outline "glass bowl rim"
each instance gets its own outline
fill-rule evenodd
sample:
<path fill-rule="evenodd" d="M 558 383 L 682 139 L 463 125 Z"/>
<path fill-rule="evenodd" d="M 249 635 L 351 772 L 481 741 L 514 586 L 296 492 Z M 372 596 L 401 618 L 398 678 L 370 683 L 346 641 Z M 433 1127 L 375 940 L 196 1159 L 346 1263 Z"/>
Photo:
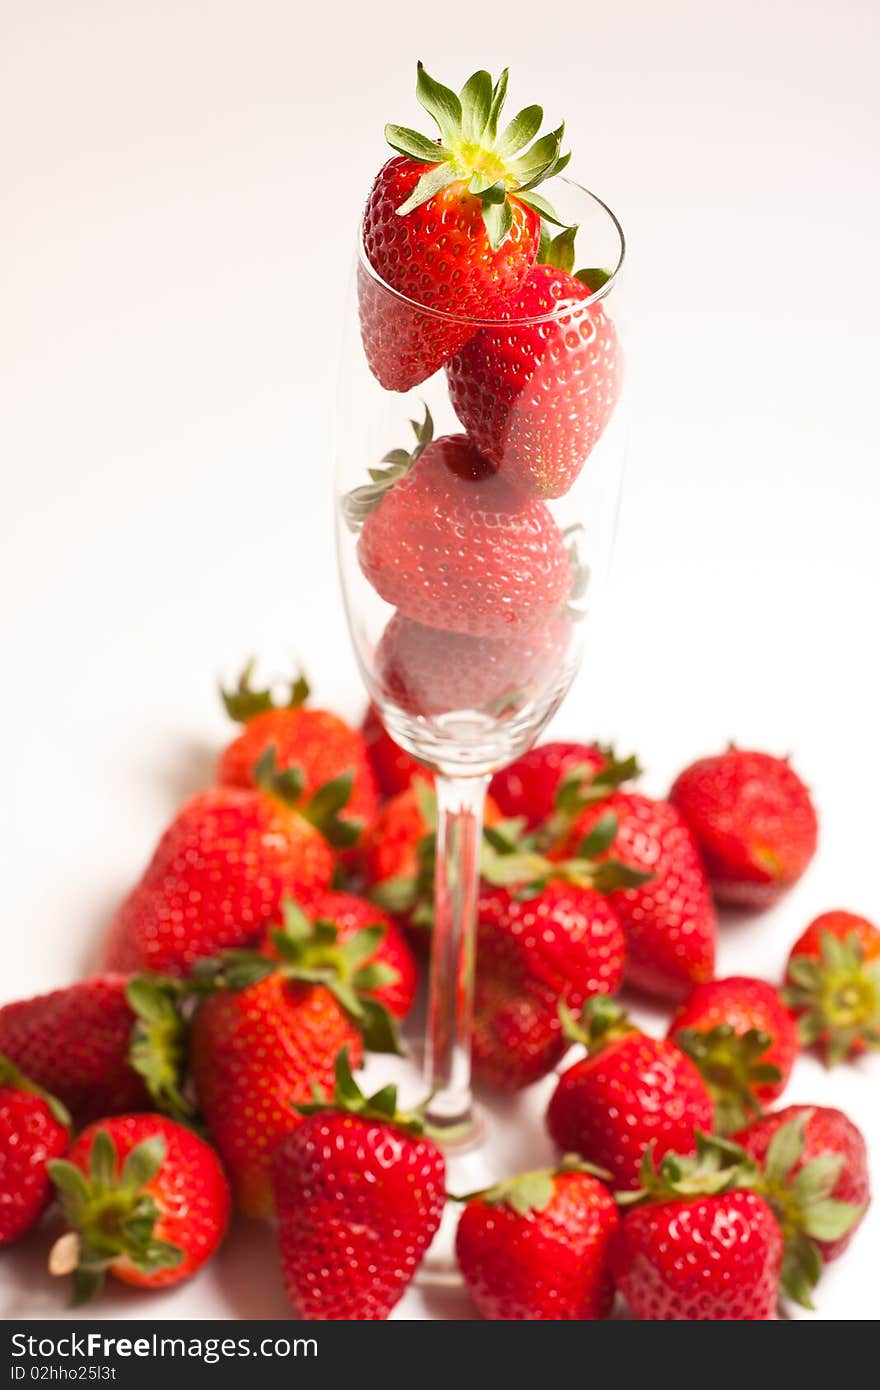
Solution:
<path fill-rule="evenodd" d="M 556 309 L 547 314 L 514 318 L 481 318 L 452 313 L 411 298 L 389 285 L 375 269 L 367 256 L 364 240 L 362 218 L 358 233 L 358 266 L 382 291 L 414 311 L 450 323 L 473 326 L 475 331 L 481 328 L 504 326 L 528 326 L 557 321 L 570 315 L 573 307 L 572 300 L 562 300 Z M 586 299 L 575 301 L 578 311 L 607 298 L 615 286 L 622 270 L 626 255 L 626 239 L 621 223 L 610 207 L 595 194 L 576 181 L 560 176 L 559 181 L 587 197 L 608 216 L 616 231 L 621 245 L 617 261 L 606 282 Z"/>

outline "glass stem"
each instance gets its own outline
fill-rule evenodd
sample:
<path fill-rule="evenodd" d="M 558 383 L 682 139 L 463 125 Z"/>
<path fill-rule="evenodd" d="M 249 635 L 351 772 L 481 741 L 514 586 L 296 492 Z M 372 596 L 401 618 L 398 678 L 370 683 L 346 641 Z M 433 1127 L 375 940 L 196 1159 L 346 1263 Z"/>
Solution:
<path fill-rule="evenodd" d="M 467 1143 L 475 1128 L 471 1091 L 471 1047 L 477 898 L 479 890 L 483 813 L 488 777 L 448 777 L 436 776 L 438 819 L 436 846 L 435 896 L 426 1044 L 426 1076 L 432 1096 L 427 1109 L 426 1121 L 434 1137 L 456 1145 Z"/>

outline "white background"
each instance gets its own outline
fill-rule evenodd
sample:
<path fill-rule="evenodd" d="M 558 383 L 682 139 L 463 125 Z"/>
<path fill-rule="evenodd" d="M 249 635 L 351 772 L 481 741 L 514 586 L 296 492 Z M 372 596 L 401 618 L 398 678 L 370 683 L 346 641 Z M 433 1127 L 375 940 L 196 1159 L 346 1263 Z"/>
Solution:
<path fill-rule="evenodd" d="M 0 15 L 0 467 L 2 870 L 5 930 L 0 999 L 64 983 L 88 967 L 107 920 L 181 796 L 204 783 L 226 730 L 213 682 L 253 650 L 278 667 L 301 656 L 323 701 L 354 717 L 363 703 L 335 586 L 330 509 L 330 434 L 340 322 L 357 214 L 383 151 L 383 122 L 415 123 L 414 60 L 456 86 L 477 66 L 513 66 L 512 105 L 541 99 L 550 118 L 567 118 L 574 174 L 613 205 L 628 231 L 630 344 L 636 410 L 615 575 L 595 630 L 594 655 L 554 726 L 560 734 L 610 737 L 642 754 L 649 790 L 663 792 L 678 767 L 732 739 L 792 755 L 820 805 L 823 843 L 813 869 L 773 914 L 725 925 L 720 967 L 777 976 L 792 939 L 818 910 L 843 905 L 876 917 L 878 509 L 878 9 L 870 0 L 718 4 L 687 0 L 476 6 L 469 0 L 420 7 L 169 0 L 6 0 Z M 115 1294 L 97 1311 L 139 1316 L 284 1316 L 270 1233 L 242 1226 L 219 1261 L 178 1294 L 151 1298 Z M 880 1183 L 880 1116 L 877 1061 L 828 1074 L 806 1058 L 788 1090 L 790 1099 L 841 1104 L 869 1133 Z M 879 1203 L 847 1258 L 826 1276 L 818 1317 L 875 1319 Z M 41 1280 L 42 1240 L 0 1261 L 0 1311 L 53 1315 L 63 1300 Z M 400 1314 L 424 1316 L 422 1296 L 411 1293 Z"/>

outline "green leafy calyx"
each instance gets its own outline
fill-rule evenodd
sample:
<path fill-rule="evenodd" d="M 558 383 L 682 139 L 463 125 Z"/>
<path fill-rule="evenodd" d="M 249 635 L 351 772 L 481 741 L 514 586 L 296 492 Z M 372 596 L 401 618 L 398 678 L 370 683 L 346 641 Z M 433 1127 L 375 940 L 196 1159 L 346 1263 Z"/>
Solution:
<path fill-rule="evenodd" d="M 417 99 L 438 126 L 439 140 L 391 123 L 384 128 L 387 141 L 396 152 L 427 166 L 410 196 L 396 211 L 403 217 L 454 183 L 462 183 L 481 201 L 483 218 L 491 248 L 498 249 L 508 237 L 513 224 L 511 194 L 545 219 L 558 224 L 558 218 L 546 200 L 534 191 L 538 185 L 563 170 L 571 156 L 562 152 L 563 124 L 547 135 L 539 136 L 544 110 L 535 104 L 522 110 L 499 132 L 499 119 L 506 95 L 509 72 L 505 69 L 495 83 L 487 71 L 473 73 L 459 95 L 433 79 L 419 62 L 417 81 Z"/>
<path fill-rule="evenodd" d="M 353 1075 L 347 1048 L 343 1048 L 337 1057 L 335 1065 L 335 1083 L 332 1097 L 327 1097 L 317 1085 L 312 1084 L 313 1102 L 297 1104 L 294 1108 L 301 1114 L 307 1116 L 328 1111 L 342 1111 L 368 1119 L 390 1124 L 413 1135 L 421 1135 L 424 1130 L 424 1121 L 421 1107 L 410 1111 L 402 1111 L 397 1108 L 397 1089 L 395 1085 L 387 1085 L 369 1097 L 364 1095 Z"/>
<path fill-rule="evenodd" d="M 583 1045 L 590 1056 L 601 1051 L 611 1043 L 637 1031 L 623 1006 L 615 999 L 607 995 L 595 995 L 586 1001 L 579 1017 L 575 1017 L 563 1002 L 559 1004 L 558 1011 L 565 1039 L 571 1043 Z"/>
<path fill-rule="evenodd" d="M 393 449 L 382 458 L 382 466 L 369 469 L 371 482 L 354 489 L 346 495 L 343 501 L 343 513 L 348 527 L 354 533 L 359 532 L 368 515 L 377 507 L 391 488 L 402 478 L 408 474 L 432 440 L 434 423 L 429 409 L 426 404 L 423 422 L 409 421 L 415 436 L 415 447 L 409 451 L 403 448 Z"/>
<path fill-rule="evenodd" d="M 616 1199 L 620 1205 L 633 1205 L 649 1201 L 666 1201 L 715 1195 L 735 1189 L 759 1190 L 760 1184 L 760 1171 L 741 1146 L 727 1139 L 695 1130 L 695 1155 L 667 1153 L 655 1164 L 653 1140 L 645 1152 L 640 1169 L 640 1187 L 635 1190 L 615 1193 Z"/>
<path fill-rule="evenodd" d="M 185 1254 L 179 1247 L 156 1237 L 155 1230 L 162 1213 L 155 1199 L 147 1189 L 159 1173 L 165 1161 L 167 1149 L 165 1139 L 157 1133 L 131 1149 L 120 1169 L 117 1149 L 108 1130 L 97 1131 L 90 1152 L 88 1174 L 68 1160 L 52 1160 L 46 1165 L 60 1198 L 62 1209 L 71 1229 L 54 1244 L 48 1264 L 52 1275 L 73 1274 L 76 1300 L 83 1301 L 99 1290 L 106 1268 L 122 1257 L 146 1274 L 177 1267 Z"/>
<path fill-rule="evenodd" d="M 751 1117 L 763 1113 L 755 1090 L 762 1085 L 778 1082 L 782 1077 L 778 1067 L 763 1060 L 773 1041 L 769 1033 L 753 1028 L 739 1034 L 731 1024 L 721 1024 L 708 1030 L 682 1029 L 675 1034 L 675 1042 L 694 1062 L 704 1079 L 715 1104 L 715 1126 L 720 1133 L 727 1134 L 741 1128 Z"/>
<path fill-rule="evenodd" d="M 253 686 L 252 679 L 256 665 L 255 659 L 251 658 L 245 666 L 234 689 L 228 690 L 220 686 L 220 695 L 227 713 L 235 722 L 246 723 L 258 715 L 276 709 L 301 707 L 309 697 L 310 689 L 308 682 L 301 672 L 291 680 L 288 694 L 283 701 L 276 701 L 271 688 L 258 689 Z"/>
<path fill-rule="evenodd" d="M 354 772 L 348 771 L 322 785 L 308 799 L 304 799 L 305 780 L 302 770 L 296 765 L 279 768 L 274 745 L 269 745 L 260 757 L 254 769 L 254 781 L 261 791 L 295 810 L 315 827 L 334 848 L 341 849 L 349 848 L 356 844 L 363 830 L 363 823 L 360 819 L 344 818 L 340 815 L 350 800 L 354 782 Z"/>
<path fill-rule="evenodd" d="M 133 978 L 126 987 L 126 999 L 136 1017 L 129 1043 L 129 1064 L 144 1080 L 157 1109 L 182 1123 L 191 1122 L 195 1112 L 184 1090 L 188 1056 L 188 1027 L 181 1007 L 185 996 L 185 988 L 178 982 L 159 975 L 141 975 Z"/>
<path fill-rule="evenodd" d="M 578 1154 L 566 1154 L 555 1167 L 526 1172 L 501 1180 L 490 1187 L 451 1198 L 456 1201 L 464 1203 L 479 1199 L 491 1206 L 507 1206 L 519 1216 L 528 1217 L 545 1209 L 551 1201 L 556 1191 L 556 1179 L 563 1175 L 581 1173 L 606 1181 L 610 1180 L 610 1175 L 606 1170 L 584 1160 Z"/>
<path fill-rule="evenodd" d="M 860 1046 L 875 1049 L 880 1048 L 880 959 L 866 962 L 863 944 L 854 932 L 842 939 L 825 930 L 820 935 L 820 958 L 816 960 L 805 956 L 793 956 L 789 963 L 783 998 L 787 1005 L 799 1015 L 799 1029 L 802 1043 L 806 1046 L 822 1043 L 829 1066 L 842 1061 Z"/>
<path fill-rule="evenodd" d="M 375 991 L 396 981 L 398 973 L 385 962 L 375 959 L 387 927 L 380 923 L 363 928 L 347 940 L 341 942 L 337 925 L 328 919 L 310 920 L 295 902 L 287 898 L 282 905 L 283 925 L 270 933 L 274 956 L 258 950 L 232 949 L 213 958 L 197 962 L 193 972 L 192 989 L 198 993 L 246 989 L 276 972 L 288 980 L 326 988 L 360 1031 L 370 1051 L 401 1053 L 395 1021 L 375 996 Z"/>

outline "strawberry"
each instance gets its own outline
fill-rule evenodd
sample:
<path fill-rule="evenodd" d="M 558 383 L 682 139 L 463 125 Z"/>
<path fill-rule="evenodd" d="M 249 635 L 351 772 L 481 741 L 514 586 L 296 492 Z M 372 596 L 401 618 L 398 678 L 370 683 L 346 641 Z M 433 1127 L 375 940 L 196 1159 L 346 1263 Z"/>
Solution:
<path fill-rule="evenodd" d="M 611 1265 L 616 1284 L 637 1318 L 645 1320 L 768 1320 L 773 1314 L 778 1298 L 783 1255 L 783 1235 L 768 1203 L 754 1191 L 739 1189 L 741 1152 L 701 1135 L 696 1159 L 667 1154 L 654 1175 L 649 1156 L 643 1172 L 644 1190 L 626 1194 L 623 1200 L 645 1202 L 626 1214 L 611 1247 Z"/>
<path fill-rule="evenodd" d="M 386 1318 L 409 1284 L 440 1223 L 444 1205 L 445 1160 L 435 1145 L 422 1135 L 418 1116 L 397 1111 L 396 1088 L 388 1085 L 371 1097 L 363 1097 L 352 1076 L 346 1051 L 337 1059 L 332 1103 L 319 1099 L 300 1107 L 305 1118 L 277 1149 L 273 1165 L 282 1271 L 287 1294 L 299 1317 L 324 1320 L 380 1320 Z"/>
<path fill-rule="evenodd" d="M 248 788 L 258 785 L 257 769 L 270 749 L 274 750 L 275 766 L 284 774 L 287 800 L 316 825 L 336 849 L 352 848 L 375 817 L 379 802 L 374 775 L 363 736 L 330 711 L 306 707 L 310 690 L 303 675 L 292 681 L 286 703 L 276 706 L 270 689 L 256 690 L 251 684 L 253 662 L 247 664 L 234 691 L 221 691 L 227 713 L 245 728 L 224 750 L 218 762 L 217 779 L 221 785 Z"/>
<path fill-rule="evenodd" d="M 694 1064 L 672 1042 L 647 1036 L 632 1025 L 619 1004 L 600 996 L 588 1001 L 579 1024 L 563 1009 L 562 1017 L 567 1041 L 584 1043 L 588 1055 L 572 1065 L 561 1076 L 547 1111 L 547 1124 L 552 1138 L 563 1152 L 574 1152 L 610 1171 L 617 1186 L 624 1189 L 638 1188 L 643 1157 L 650 1149 L 658 1158 L 671 1151 L 688 1154 L 694 1152 L 696 1130 L 711 1128 L 713 1115 L 712 1099 Z"/>
<path fill-rule="evenodd" d="M 196 971 L 210 992 L 198 1008 L 192 1024 L 191 1068 L 205 1121 L 230 1176 L 239 1205 L 247 1215 L 264 1216 L 271 1212 L 270 1164 L 275 1147 L 302 1119 L 293 1106 L 310 1098 L 313 1086 L 331 1082 L 336 1054 L 345 1046 L 358 1065 L 363 1051 L 361 1032 L 373 1050 L 396 1050 L 393 1026 L 374 994 L 391 982 L 392 969 L 381 959 L 382 927 L 371 926 L 347 937 L 330 922 L 310 919 L 290 900 L 284 905 L 284 928 L 272 933 L 272 952 L 230 951 L 216 961 L 203 961 Z"/>
<path fill-rule="evenodd" d="M 708 886 L 695 843 L 675 807 L 635 792 L 616 790 L 604 800 L 589 802 L 590 786 L 584 791 L 589 803 L 579 812 L 567 801 L 547 824 L 553 841 L 548 857 L 557 861 L 580 855 L 586 843 L 588 857 L 614 856 L 625 863 L 650 875 L 646 882 L 621 888 L 611 893 L 611 901 L 627 932 L 627 980 L 633 987 L 672 1001 L 683 998 L 692 986 L 713 976 L 717 926 Z M 616 832 L 603 851 L 596 850 L 591 837 L 603 838 L 611 817 L 616 823 Z"/>
<path fill-rule="evenodd" d="M 47 1163 L 65 1152 L 70 1139 L 70 1117 L 58 1101 L 24 1075 L 4 1056 L 0 1053 L 0 1248 L 15 1240 L 36 1224 L 50 1199 L 52 1189 Z"/>
<path fill-rule="evenodd" d="M 364 264 L 358 278 L 362 339 L 370 367 L 385 389 L 405 392 L 435 373 L 475 330 L 471 320 L 498 318 L 534 263 L 540 246 L 541 216 L 555 216 L 533 188 L 563 168 L 569 156 L 561 154 L 562 126 L 530 145 L 544 118 L 540 106 L 525 108 L 498 136 L 498 122 L 508 86 L 506 69 L 494 85 L 487 71 L 473 74 L 459 96 L 432 79 L 418 64 L 417 99 L 439 127 L 440 141 L 396 125 L 386 125 L 386 139 L 397 154 L 381 168 L 369 193 L 363 223 Z"/>
<path fill-rule="evenodd" d="M 230 1211 L 229 1187 L 216 1155 L 209 1145 L 189 1129 L 157 1114 L 130 1114 L 96 1123 L 82 1133 L 64 1160 L 53 1160 L 49 1166 L 70 1230 L 57 1241 L 50 1256 L 50 1272 L 56 1275 L 74 1274 L 78 1302 L 98 1291 L 107 1271 L 126 1284 L 146 1289 L 163 1289 L 190 1277 L 214 1254 L 226 1233 Z"/>
<path fill-rule="evenodd" d="M 417 443 L 411 455 L 400 449 L 385 457 L 388 468 L 373 470 L 374 481 L 349 493 L 345 501 L 346 520 L 353 531 L 361 530 L 356 553 L 364 574 L 379 594 L 405 617 L 429 627 L 477 638 L 511 638 L 549 618 L 571 595 L 576 579 L 565 537 L 543 502 L 525 500 L 491 470 L 464 434 L 435 439 L 429 410 L 422 425 L 415 426 Z"/>
<path fill-rule="evenodd" d="M 587 788 L 599 800 L 615 787 L 638 776 L 641 772 L 634 757 L 619 763 L 611 749 L 578 743 L 551 742 L 533 748 L 493 776 L 489 791 L 505 818 L 522 818 L 527 829 L 533 830 L 552 816 L 560 791 L 566 787 L 565 800 L 572 789 L 585 801 Z"/>
<path fill-rule="evenodd" d="M 368 708 L 361 727 L 361 731 L 379 791 L 383 798 L 388 799 L 407 788 L 416 774 L 429 775 L 417 760 L 395 743 L 387 731 L 375 706 L 371 704 Z"/>
<path fill-rule="evenodd" d="M 150 1102 L 182 1119 L 190 1112 L 179 1083 L 186 1052 L 184 1032 L 172 981 L 110 973 L 97 976 L 32 999 L 10 1003 L 0 1008 L 0 1051 L 35 1083 L 58 1098 L 80 1127 L 98 1118 L 136 1108 L 147 1108 Z"/>
<path fill-rule="evenodd" d="M 409 713 L 428 717 L 464 710 L 484 710 L 497 716 L 511 714 L 537 698 L 557 680 L 571 637 L 572 619 L 562 610 L 533 631 L 513 632 L 509 638 L 478 637 L 446 632 L 439 644 L 437 631 L 396 613 L 388 624 L 378 646 L 375 659 L 375 676 L 383 696 Z"/>
<path fill-rule="evenodd" d="M 524 896 L 508 887 L 483 885 L 477 907 L 477 956 L 474 1000 L 473 1065 L 476 1077 L 500 1090 L 513 1091 L 538 1080 L 555 1066 L 567 1048 L 558 1009 L 560 1000 L 576 1011 L 592 996 L 612 994 L 622 983 L 625 954 L 625 934 L 612 907 L 599 891 L 552 879 Z"/>
<path fill-rule="evenodd" d="M 522 1174 L 468 1198 L 459 1222 L 456 1239 L 456 1256 L 471 1298 L 484 1318 L 496 1320 L 595 1320 L 607 1317 L 615 1296 L 609 1268 L 609 1246 L 619 1223 L 616 1205 L 610 1191 L 579 1163 L 565 1163 L 559 1168 Z"/>
<path fill-rule="evenodd" d="M 367 881 L 370 898 L 389 913 L 403 926 L 417 928 L 420 938 L 433 921 L 434 875 L 437 817 L 436 796 L 428 773 L 421 770 L 408 788 L 391 799 L 382 809 L 375 825 L 365 844 L 362 865 Z M 491 829 L 501 818 L 491 797 L 487 797 L 484 809 L 484 824 Z"/>
<path fill-rule="evenodd" d="M 738 976 L 710 981 L 698 986 L 678 1009 L 667 1033 L 696 1063 L 714 1098 L 716 1128 L 724 1134 L 743 1125 L 750 1114 L 760 1113 L 763 1106 L 777 1099 L 784 1089 L 799 1051 L 798 1030 L 790 1013 L 774 988 L 760 979 Z"/>
<path fill-rule="evenodd" d="M 817 842 L 817 817 L 808 790 L 787 761 L 764 753 L 731 748 L 719 756 L 701 759 L 684 770 L 675 781 L 670 796 L 697 840 L 716 899 L 742 905 L 761 907 L 773 901 L 802 875 L 814 854 Z"/>
<path fill-rule="evenodd" d="M 541 264 L 534 266 L 499 318 L 508 321 L 483 328 L 459 349 L 446 366 L 451 401 L 457 415 L 476 447 L 512 485 L 529 495 L 552 499 L 567 494 L 609 421 L 619 394 L 623 367 L 615 329 L 589 283 L 573 275 L 575 228 L 568 228 L 546 246 Z M 593 272 L 580 272 L 589 279 Z"/>
<path fill-rule="evenodd" d="M 837 1258 L 846 1249 L 870 1202 L 870 1188 L 865 1141 L 856 1126 L 839 1110 L 824 1107 L 792 1106 L 753 1121 L 734 1137 L 751 1160 L 757 1164 L 762 1174 L 759 1189 L 777 1215 L 787 1245 L 783 1269 L 784 1291 L 808 1308 L 812 1306 L 810 1294 L 824 1264 Z"/>
<path fill-rule="evenodd" d="M 283 896 L 322 890 L 328 886 L 334 871 L 334 855 L 322 835 L 283 799 L 289 797 L 296 803 L 300 791 L 289 786 L 292 774 L 275 772 L 272 749 L 260 762 L 260 790 L 227 786 L 198 793 L 186 802 L 163 835 L 146 871 L 116 914 L 105 950 L 105 966 L 116 971 L 152 970 L 175 976 L 186 975 L 197 960 L 214 955 L 217 951 L 255 942 L 278 917 Z"/>
<path fill-rule="evenodd" d="M 388 982 L 373 988 L 372 995 L 394 1018 L 404 1019 L 414 1003 L 418 979 L 416 963 L 409 945 L 398 926 L 366 899 L 344 892 L 326 892 L 308 900 L 302 906 L 306 916 L 313 922 L 321 921 L 335 928 L 338 944 L 342 946 L 367 928 L 381 927 L 382 935 L 374 959 L 387 966 Z"/>
<path fill-rule="evenodd" d="M 833 911 L 822 914 L 811 923 L 792 948 L 788 961 L 783 998 L 798 1018 L 801 1041 L 804 1046 L 818 1044 L 823 1048 L 829 1066 L 870 1048 L 880 1048 L 880 931 L 868 920 L 846 911 Z"/>

